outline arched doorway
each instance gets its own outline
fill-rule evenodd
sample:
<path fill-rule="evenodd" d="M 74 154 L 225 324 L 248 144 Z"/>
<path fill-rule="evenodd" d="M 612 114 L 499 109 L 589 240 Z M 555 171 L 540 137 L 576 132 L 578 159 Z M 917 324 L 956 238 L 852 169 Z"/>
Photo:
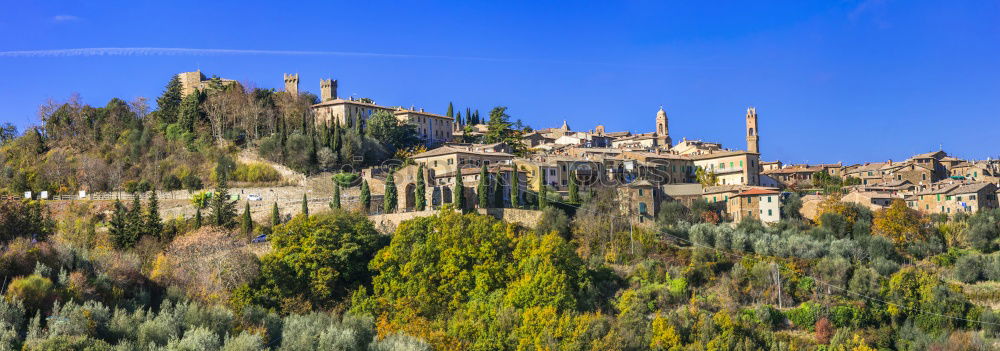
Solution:
<path fill-rule="evenodd" d="M 416 199 L 416 192 L 415 194 L 416 187 L 414 183 L 410 183 L 405 186 L 404 191 L 404 208 L 406 212 L 414 211 L 415 207 Z"/>
<path fill-rule="evenodd" d="M 435 209 L 439 208 L 442 204 L 442 191 L 440 186 L 434 186 L 432 192 L 432 201 L 431 203 L 433 208 Z"/>
<path fill-rule="evenodd" d="M 450 187 L 446 186 L 442 186 L 442 192 L 441 190 L 442 198 L 442 204 L 452 203 L 453 197 L 452 191 Z"/>

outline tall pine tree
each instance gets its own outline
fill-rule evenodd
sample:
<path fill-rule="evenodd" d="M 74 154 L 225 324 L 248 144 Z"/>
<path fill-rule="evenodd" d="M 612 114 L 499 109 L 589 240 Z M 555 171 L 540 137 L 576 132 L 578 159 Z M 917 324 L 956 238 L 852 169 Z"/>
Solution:
<path fill-rule="evenodd" d="M 485 163 L 481 166 L 481 170 L 479 176 L 479 182 L 477 186 L 478 203 L 479 201 L 478 207 L 482 209 L 490 208 L 490 198 L 489 175 L 487 171 L 487 167 Z"/>
<path fill-rule="evenodd" d="M 449 102 L 449 104 L 446 112 L 446 116 L 449 117 L 454 117 L 454 107 L 452 102 Z"/>
<path fill-rule="evenodd" d="M 120 200 L 115 200 L 113 211 L 109 224 L 109 236 L 115 248 L 120 249 L 125 249 L 128 241 L 127 226 L 127 212 L 124 206 Z"/>
<path fill-rule="evenodd" d="M 383 209 L 386 214 L 395 212 L 397 205 L 398 200 L 396 186 L 394 180 L 393 172 L 390 172 L 387 176 L 385 181 L 385 185 L 383 201 Z"/>
<path fill-rule="evenodd" d="M 178 75 L 174 75 L 165 88 L 164 92 L 162 94 L 157 100 L 158 111 L 157 114 L 160 121 L 168 124 L 176 122 L 179 116 L 180 106 L 183 98 L 182 93 L 182 87 Z"/>
<path fill-rule="evenodd" d="M 422 163 L 418 168 L 418 172 L 416 181 L 415 196 L 415 211 L 424 211 L 426 206 L 426 186 L 424 178 L 424 167 Z"/>
<path fill-rule="evenodd" d="M 142 210 L 142 206 L 138 194 L 134 192 L 132 204 L 127 213 L 126 247 L 129 248 L 133 247 L 145 231 L 145 227 L 144 214 Z"/>
<path fill-rule="evenodd" d="M 158 208 L 158 198 L 155 189 L 151 193 L 150 198 L 148 202 L 147 211 L 145 219 L 145 234 L 150 235 L 154 237 L 159 238 L 163 230 L 163 227 Z"/>
<path fill-rule="evenodd" d="M 224 227 L 232 227 L 236 216 L 235 203 L 229 199 L 229 192 L 227 180 L 228 176 L 227 172 L 219 172 L 219 181 L 216 190 L 211 199 L 211 206 L 212 212 L 211 221 L 213 225 Z"/>

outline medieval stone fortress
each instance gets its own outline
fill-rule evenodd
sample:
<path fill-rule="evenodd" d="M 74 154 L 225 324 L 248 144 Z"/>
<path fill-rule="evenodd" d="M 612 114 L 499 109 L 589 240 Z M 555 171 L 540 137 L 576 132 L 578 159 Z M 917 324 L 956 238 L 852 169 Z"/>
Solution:
<path fill-rule="evenodd" d="M 803 197 L 802 215 L 812 220 L 826 195 L 819 195 L 822 187 L 834 182 L 845 191 L 840 201 L 857 203 L 875 210 L 887 207 L 896 199 L 903 200 L 909 207 L 928 214 L 954 214 L 998 207 L 998 184 L 1000 180 L 1000 160 L 961 160 L 940 151 L 915 155 L 906 160 L 853 164 L 785 164 L 776 160 L 762 161 L 757 108 L 748 106 L 744 114 L 746 149 L 726 149 L 721 143 L 683 138 L 675 143 L 670 135 L 668 114 L 662 107 L 652 117 L 653 131 L 648 133 L 608 132 L 602 124 L 585 131 L 574 130 L 566 120 L 559 127 L 524 131 L 519 140 L 522 145 L 470 143 L 491 131 L 485 119 L 474 125 L 452 115 L 428 112 L 421 108 L 379 105 L 370 99 L 339 98 L 337 80 L 321 79 L 319 101 L 311 106 L 315 123 L 325 125 L 359 123 L 362 127 L 375 112 L 391 112 L 400 122 L 413 125 L 418 137 L 425 142 L 426 150 L 410 156 L 407 163 L 366 168 L 358 172 L 369 183 L 373 195 L 381 202 L 388 176 L 392 173 L 398 201 L 397 212 L 417 212 L 418 196 L 433 209 L 455 202 L 458 191 L 466 207 L 477 207 L 483 166 L 502 188 L 488 195 L 509 204 L 511 200 L 522 203 L 543 192 L 566 195 L 571 191 L 586 193 L 598 188 L 612 188 L 621 196 L 622 215 L 635 225 L 652 225 L 663 202 L 678 201 L 688 205 L 703 199 L 725 218 L 735 221 L 750 217 L 769 224 L 780 220 L 782 200 L 792 192 L 817 194 Z M 205 87 L 208 81 L 200 71 L 179 73 L 185 94 Z M 298 74 L 283 74 L 284 92 L 300 95 Z M 232 79 L 212 78 L 219 84 L 237 84 Z M 515 147 L 526 152 L 515 155 Z"/>

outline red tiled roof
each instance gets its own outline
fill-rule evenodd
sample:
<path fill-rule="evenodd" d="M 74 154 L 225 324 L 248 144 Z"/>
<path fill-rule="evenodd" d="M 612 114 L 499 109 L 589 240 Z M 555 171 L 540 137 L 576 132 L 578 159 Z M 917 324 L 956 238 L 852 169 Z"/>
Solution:
<path fill-rule="evenodd" d="M 779 194 L 779 192 L 774 190 L 765 189 L 759 188 L 755 188 L 748 190 L 744 191 L 739 194 L 740 196 L 751 195 L 774 195 Z"/>

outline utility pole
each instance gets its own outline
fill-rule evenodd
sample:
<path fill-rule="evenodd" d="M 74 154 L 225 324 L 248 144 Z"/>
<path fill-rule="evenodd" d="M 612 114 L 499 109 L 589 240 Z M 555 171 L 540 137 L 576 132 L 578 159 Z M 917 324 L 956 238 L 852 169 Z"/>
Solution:
<path fill-rule="evenodd" d="M 771 273 L 772 279 L 776 287 L 777 291 L 777 296 L 779 308 L 783 308 L 782 297 L 782 286 L 781 282 L 780 273 L 777 268 L 776 264 L 772 262 L 771 265 Z"/>

